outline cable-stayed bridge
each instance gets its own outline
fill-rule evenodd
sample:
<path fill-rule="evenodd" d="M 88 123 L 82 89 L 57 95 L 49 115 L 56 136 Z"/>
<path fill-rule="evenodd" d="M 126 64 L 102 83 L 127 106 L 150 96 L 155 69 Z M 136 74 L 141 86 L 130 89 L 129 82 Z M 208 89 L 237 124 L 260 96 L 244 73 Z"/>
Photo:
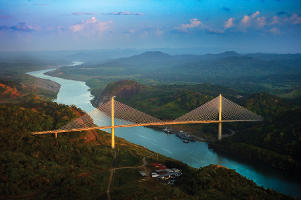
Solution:
<path fill-rule="evenodd" d="M 115 148 L 115 142 L 114 129 L 117 128 L 127 127 L 150 126 L 177 125 L 175 124 L 199 124 L 218 123 L 218 139 L 222 139 L 222 123 L 239 122 L 246 122 L 263 121 L 262 117 L 231 101 L 227 99 L 220 94 L 219 96 L 182 116 L 172 121 L 163 121 L 159 119 L 137 110 L 118 101 L 112 97 L 111 100 L 101 105 L 90 112 L 78 118 L 71 121 L 71 122 L 57 130 L 53 130 L 37 132 L 33 132 L 34 135 L 49 134 L 54 134 L 57 139 L 58 133 L 76 132 L 101 129 L 111 129 L 112 137 L 112 148 Z"/>

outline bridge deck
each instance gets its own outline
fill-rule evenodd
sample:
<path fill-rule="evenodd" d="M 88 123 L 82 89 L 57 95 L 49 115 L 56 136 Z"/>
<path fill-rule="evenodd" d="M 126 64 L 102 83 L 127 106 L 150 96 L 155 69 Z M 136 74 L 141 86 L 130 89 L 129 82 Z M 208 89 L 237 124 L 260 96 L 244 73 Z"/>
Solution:
<path fill-rule="evenodd" d="M 241 122 L 262 121 L 260 120 L 221 120 L 223 121 L 215 120 L 210 120 L 206 121 L 173 121 L 161 122 L 143 123 L 119 125 L 111 126 L 99 126 L 84 128 L 80 128 L 65 130 L 53 130 L 37 132 L 33 132 L 32 134 L 35 135 L 50 134 L 59 133 L 76 132 L 92 130 L 107 129 L 114 128 L 131 127 L 150 126 L 161 126 L 168 125 L 187 124 L 203 124 L 214 123 Z"/>

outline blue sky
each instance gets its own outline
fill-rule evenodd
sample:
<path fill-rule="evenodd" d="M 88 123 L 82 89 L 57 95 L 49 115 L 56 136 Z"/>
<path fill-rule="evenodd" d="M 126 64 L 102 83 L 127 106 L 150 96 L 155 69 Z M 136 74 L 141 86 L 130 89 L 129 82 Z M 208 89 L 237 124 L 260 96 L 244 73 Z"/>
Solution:
<path fill-rule="evenodd" d="M 229 50 L 235 50 L 241 52 L 266 52 L 289 53 L 300 52 L 301 42 L 301 23 L 300 0 L 162 0 L 112 0 L 106 1 L 94 0 L 0 0 L 0 51 L 56 50 L 99 49 L 124 48 L 197 48 L 210 52 L 217 52 Z"/>

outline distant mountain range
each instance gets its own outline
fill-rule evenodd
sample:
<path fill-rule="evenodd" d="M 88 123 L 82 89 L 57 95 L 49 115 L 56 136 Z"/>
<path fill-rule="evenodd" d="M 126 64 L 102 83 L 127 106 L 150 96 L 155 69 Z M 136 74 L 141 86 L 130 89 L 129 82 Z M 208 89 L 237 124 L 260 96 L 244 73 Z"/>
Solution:
<path fill-rule="evenodd" d="M 58 76 L 64 78 L 87 81 L 87 84 L 93 88 L 104 88 L 104 84 L 114 81 L 123 80 L 135 80 L 147 84 L 193 84 L 206 83 L 220 85 L 232 88 L 240 92 L 247 93 L 265 92 L 287 98 L 295 98 L 300 96 L 301 66 L 301 54 L 267 54 L 263 53 L 241 54 L 234 51 L 228 51 L 217 54 L 207 54 L 199 55 L 195 54 L 183 55 L 172 55 L 159 51 L 148 51 L 135 55 L 133 50 L 126 55 L 121 51 L 118 58 L 113 59 L 109 56 L 104 56 L 101 52 L 93 54 L 92 58 L 98 55 L 99 59 L 106 57 L 108 60 L 101 62 L 96 62 L 97 58 L 93 62 L 85 63 L 81 66 L 65 67 L 59 69 L 55 72 L 51 72 L 51 75 Z M 84 59 L 89 59 L 89 54 L 72 54 L 79 56 L 88 56 Z"/>

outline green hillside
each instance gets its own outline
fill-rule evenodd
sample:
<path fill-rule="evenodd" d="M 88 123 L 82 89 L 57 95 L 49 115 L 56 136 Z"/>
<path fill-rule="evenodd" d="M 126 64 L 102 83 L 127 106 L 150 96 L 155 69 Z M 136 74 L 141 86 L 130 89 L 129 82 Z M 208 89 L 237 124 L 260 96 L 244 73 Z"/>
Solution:
<path fill-rule="evenodd" d="M 180 162 L 156 154 L 144 148 L 130 143 L 117 137 L 115 152 L 111 150 L 109 134 L 100 131 L 96 132 L 78 133 L 59 135 L 57 140 L 51 135 L 32 136 L 30 131 L 53 128 L 65 124 L 73 118 L 84 114 L 76 108 L 38 100 L 34 100 L 25 103 L 13 105 L 4 103 L 0 108 L 1 125 L 0 136 L 0 199 L 107 199 L 108 195 L 107 189 L 113 167 L 114 173 L 109 192 L 111 199 L 245 199 L 290 199 L 290 198 L 270 190 L 259 187 L 253 182 L 243 177 L 234 171 L 218 166 L 212 165 L 198 169 L 194 169 Z M 138 170 L 143 163 L 143 159 L 146 159 L 145 167 L 151 169 L 151 163 L 159 161 L 169 167 L 176 167 L 182 169 L 183 174 L 174 186 L 168 185 L 154 179 L 145 179 L 138 174 Z"/>
<path fill-rule="evenodd" d="M 231 137 L 223 139 L 221 142 L 215 142 L 209 145 L 217 151 L 229 154 L 240 159 L 246 160 L 254 162 L 258 162 L 295 174 L 299 174 L 301 165 L 300 158 L 301 136 L 300 138 L 301 122 L 300 118 L 301 114 L 300 109 L 295 103 L 271 95 L 263 94 L 255 94 L 240 100 L 243 105 L 253 111 L 254 111 L 265 117 L 264 123 L 250 124 L 240 124 L 236 126 L 237 131 L 235 135 Z"/>
<path fill-rule="evenodd" d="M 103 101 L 108 100 L 108 97 L 116 96 L 117 99 L 124 103 L 137 109 L 152 115 L 161 119 L 168 120 L 174 119 L 182 115 L 217 96 L 221 93 L 228 97 L 236 98 L 240 93 L 228 88 L 207 84 L 183 85 L 169 85 L 147 86 L 134 81 L 127 81 L 123 80 L 121 81 L 113 82 L 108 85 L 101 94 L 97 94 L 96 99 L 100 99 L 95 105 L 99 104 Z"/>
<path fill-rule="evenodd" d="M 295 101 L 280 98 L 269 94 L 261 93 L 246 95 L 227 88 L 211 85 L 204 84 L 194 85 L 176 85 L 146 86 L 140 85 L 140 90 L 135 93 L 128 92 L 129 95 L 123 96 L 121 91 L 125 88 L 131 91 L 130 85 L 139 85 L 139 83 L 120 81 L 109 85 L 100 96 L 117 96 L 118 100 L 139 110 L 164 120 L 172 120 L 194 109 L 212 99 L 221 93 L 228 98 L 265 118 L 264 122 L 252 123 L 232 123 L 223 125 L 223 133 L 227 135 L 230 131 L 235 133 L 234 136 L 223 139 L 221 142 L 216 141 L 217 126 L 215 124 L 211 125 L 183 125 L 171 126 L 177 130 L 183 130 L 201 138 L 210 141 L 208 146 L 221 153 L 225 153 L 233 157 L 253 163 L 261 163 L 272 167 L 278 169 L 295 174 L 299 173 L 300 165 L 299 157 L 301 140 L 300 134 L 300 111 Z"/>
<path fill-rule="evenodd" d="M 36 78 L 25 73 L 40 70 L 47 69 L 50 67 L 46 65 L 39 65 L 27 63 L 20 62 L 8 63 L 0 61 L 0 103 L 13 102 L 11 101 L 18 102 L 22 102 L 21 97 L 28 95 L 36 94 L 43 98 L 50 99 L 55 98 L 60 88 L 60 84 L 48 80 Z"/>

